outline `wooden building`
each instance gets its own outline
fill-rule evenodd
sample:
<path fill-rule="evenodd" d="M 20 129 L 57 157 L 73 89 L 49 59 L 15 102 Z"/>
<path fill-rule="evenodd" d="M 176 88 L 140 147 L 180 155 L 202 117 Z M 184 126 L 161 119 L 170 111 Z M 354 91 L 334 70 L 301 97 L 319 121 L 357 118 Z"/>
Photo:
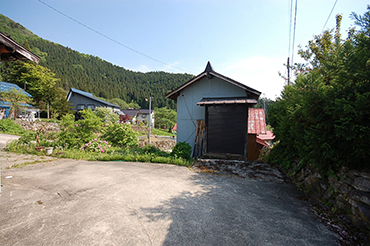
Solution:
<path fill-rule="evenodd" d="M 232 154 L 241 155 L 246 157 L 248 153 L 247 147 L 248 143 L 248 109 L 256 104 L 261 92 L 258 91 L 214 71 L 209 61 L 205 70 L 197 76 L 187 82 L 166 95 L 166 97 L 177 101 L 177 142 L 187 141 L 193 148 L 193 156 L 213 153 L 218 154 Z"/>

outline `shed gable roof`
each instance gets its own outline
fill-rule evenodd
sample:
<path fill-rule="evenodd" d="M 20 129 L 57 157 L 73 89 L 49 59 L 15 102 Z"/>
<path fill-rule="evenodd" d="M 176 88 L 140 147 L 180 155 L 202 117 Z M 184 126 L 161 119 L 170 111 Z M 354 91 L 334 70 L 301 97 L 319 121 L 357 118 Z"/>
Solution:
<path fill-rule="evenodd" d="M 251 96 L 257 99 L 261 93 L 261 92 L 258 91 L 241 83 L 234 80 L 230 78 L 216 72 L 213 69 L 210 62 L 208 61 L 207 65 L 204 71 L 200 74 L 182 85 L 171 92 L 165 95 L 165 97 L 174 100 L 176 100 L 180 93 L 180 91 L 193 84 L 205 77 L 212 78 L 212 77 L 216 77 L 227 82 L 244 90 Z"/>

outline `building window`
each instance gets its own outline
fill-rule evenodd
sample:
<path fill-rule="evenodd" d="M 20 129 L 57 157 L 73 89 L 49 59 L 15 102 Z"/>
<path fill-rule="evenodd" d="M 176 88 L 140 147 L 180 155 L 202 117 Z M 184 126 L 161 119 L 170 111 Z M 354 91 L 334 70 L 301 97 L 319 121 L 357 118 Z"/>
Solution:
<path fill-rule="evenodd" d="M 95 105 L 91 104 L 88 104 L 87 108 L 90 109 L 94 110 L 95 109 Z"/>
<path fill-rule="evenodd" d="M 83 104 L 78 104 L 77 107 L 78 112 L 79 111 L 84 109 L 85 107 L 85 105 Z"/>

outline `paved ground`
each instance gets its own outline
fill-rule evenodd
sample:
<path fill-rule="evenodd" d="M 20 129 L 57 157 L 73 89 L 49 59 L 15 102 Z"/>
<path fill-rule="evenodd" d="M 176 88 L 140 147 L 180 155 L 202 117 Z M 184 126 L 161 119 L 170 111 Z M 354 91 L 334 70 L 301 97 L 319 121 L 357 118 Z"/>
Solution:
<path fill-rule="evenodd" d="M 0 134 L 0 149 L 4 148 L 6 145 L 8 143 L 13 140 L 20 138 L 20 136 L 11 135 L 7 134 Z"/>
<path fill-rule="evenodd" d="M 337 236 L 316 220 L 307 203 L 298 199 L 301 194 L 291 184 L 212 175 L 192 172 L 188 168 L 170 165 L 126 162 L 93 162 L 69 160 L 56 160 L 32 165 L 19 169 L 3 169 L 1 175 L 3 187 L 0 196 L 0 245 L 186 245 L 338 245 Z"/>

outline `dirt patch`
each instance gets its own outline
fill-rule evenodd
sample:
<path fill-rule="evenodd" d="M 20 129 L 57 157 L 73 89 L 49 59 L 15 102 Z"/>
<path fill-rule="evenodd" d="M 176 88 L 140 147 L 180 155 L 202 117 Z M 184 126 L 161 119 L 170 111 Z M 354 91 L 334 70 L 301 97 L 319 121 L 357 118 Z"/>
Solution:
<path fill-rule="evenodd" d="M 14 168 L 31 169 L 39 168 L 43 167 L 47 165 L 53 165 L 58 164 L 60 159 L 55 157 L 47 156 L 30 155 L 26 154 L 19 154 L 10 152 L 0 151 L 0 160 L 1 166 L 0 166 L 2 170 L 10 169 Z"/>

